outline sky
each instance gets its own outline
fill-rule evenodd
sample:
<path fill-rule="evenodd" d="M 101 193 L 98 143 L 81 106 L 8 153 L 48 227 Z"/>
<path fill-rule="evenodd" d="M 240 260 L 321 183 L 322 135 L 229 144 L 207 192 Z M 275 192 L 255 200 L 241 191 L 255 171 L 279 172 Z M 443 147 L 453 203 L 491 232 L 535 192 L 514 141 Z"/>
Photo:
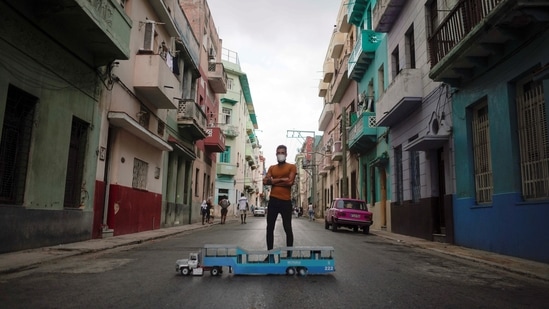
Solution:
<path fill-rule="evenodd" d="M 318 129 L 318 122 L 323 106 L 323 99 L 318 96 L 318 87 L 322 74 L 323 65 L 339 10 L 341 0 L 207 0 L 223 47 L 237 53 L 242 71 L 247 74 L 257 119 L 258 128 L 256 132 L 267 166 L 276 164 L 276 147 L 282 143 L 288 147 L 288 162 L 294 162 L 299 148 L 304 143 L 304 138 L 288 138 L 288 130 L 311 132 L 302 136 L 310 136 L 322 134 Z"/>

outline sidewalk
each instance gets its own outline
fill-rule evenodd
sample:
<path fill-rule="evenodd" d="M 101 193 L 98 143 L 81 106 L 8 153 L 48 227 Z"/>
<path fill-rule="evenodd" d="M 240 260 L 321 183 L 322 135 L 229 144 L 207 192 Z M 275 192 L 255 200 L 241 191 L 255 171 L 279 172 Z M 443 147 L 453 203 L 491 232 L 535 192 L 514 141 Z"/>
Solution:
<path fill-rule="evenodd" d="M 78 255 L 97 252 L 114 248 L 138 244 L 193 230 L 209 228 L 213 225 L 196 223 L 188 225 L 154 230 L 102 239 L 96 239 L 85 241 L 10 253 L 0 254 L 0 274 L 7 274 L 34 268 L 43 263 Z M 401 245 L 421 248 L 463 259 L 484 264 L 504 270 L 549 282 L 549 264 L 531 261 L 484 251 L 471 249 L 444 243 L 434 242 L 412 237 L 379 230 L 371 230 L 370 234 L 379 236 Z M 237 222 L 236 218 L 228 217 L 226 223 Z M 323 220 L 317 218 L 316 222 L 323 224 Z M 219 220 L 213 224 L 219 224 Z"/>

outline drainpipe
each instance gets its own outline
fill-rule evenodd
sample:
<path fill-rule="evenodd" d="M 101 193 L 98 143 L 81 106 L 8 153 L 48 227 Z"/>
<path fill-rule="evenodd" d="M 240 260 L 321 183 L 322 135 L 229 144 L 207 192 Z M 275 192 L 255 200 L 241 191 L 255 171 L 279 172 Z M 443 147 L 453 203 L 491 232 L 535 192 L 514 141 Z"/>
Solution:
<path fill-rule="evenodd" d="M 346 108 L 342 107 L 342 144 L 342 197 L 347 199 L 348 195 L 348 188 L 347 167 L 347 147 L 348 149 L 347 142 L 347 117 Z"/>

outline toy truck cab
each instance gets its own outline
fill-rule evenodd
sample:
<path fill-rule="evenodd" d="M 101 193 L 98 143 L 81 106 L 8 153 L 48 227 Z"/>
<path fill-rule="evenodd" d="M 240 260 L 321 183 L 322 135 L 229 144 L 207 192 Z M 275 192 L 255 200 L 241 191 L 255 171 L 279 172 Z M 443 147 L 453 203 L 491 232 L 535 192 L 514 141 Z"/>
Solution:
<path fill-rule="evenodd" d="M 189 254 L 189 258 L 177 260 L 176 263 L 176 271 L 180 272 L 181 274 L 185 276 L 190 274 L 197 275 L 202 275 L 203 270 L 202 269 L 199 265 L 200 257 L 200 253 L 199 253 L 194 252 Z"/>

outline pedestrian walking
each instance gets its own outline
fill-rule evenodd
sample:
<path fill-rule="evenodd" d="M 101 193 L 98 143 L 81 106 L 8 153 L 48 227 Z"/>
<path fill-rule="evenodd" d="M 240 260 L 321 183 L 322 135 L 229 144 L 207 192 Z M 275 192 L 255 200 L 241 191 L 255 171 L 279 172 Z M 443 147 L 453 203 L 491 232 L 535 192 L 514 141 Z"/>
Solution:
<path fill-rule="evenodd" d="M 247 210 L 249 207 L 248 203 L 248 199 L 245 197 L 244 193 L 241 193 L 241 196 L 238 201 L 238 208 L 240 213 L 241 223 L 242 224 L 246 224 Z"/>
<path fill-rule="evenodd" d="M 222 196 L 220 199 L 219 204 L 221 208 L 221 224 L 225 224 L 228 211 L 228 207 L 230 206 L 230 202 L 226 196 Z"/>

